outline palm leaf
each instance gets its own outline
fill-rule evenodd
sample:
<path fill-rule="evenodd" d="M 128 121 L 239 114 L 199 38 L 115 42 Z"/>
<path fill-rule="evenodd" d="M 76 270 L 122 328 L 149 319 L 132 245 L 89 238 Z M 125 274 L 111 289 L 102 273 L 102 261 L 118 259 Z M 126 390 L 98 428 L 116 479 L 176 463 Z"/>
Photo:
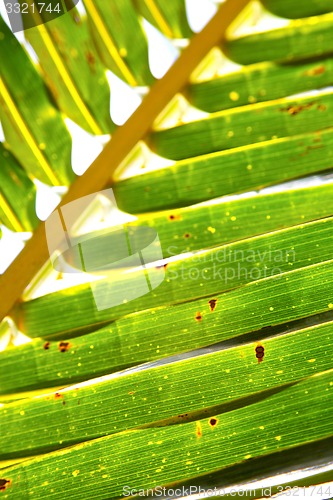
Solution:
<path fill-rule="evenodd" d="M 298 60 L 325 55 L 331 53 L 332 42 L 333 38 L 332 30 L 333 20 L 333 15 L 330 13 L 318 17 L 292 21 L 289 26 L 261 33 L 248 34 L 240 37 L 227 40 L 224 45 L 225 52 L 231 59 L 241 64 L 250 64 L 262 61 L 281 61 L 285 60 L 289 61 Z"/>
<path fill-rule="evenodd" d="M 132 5 L 130 0 L 125 0 L 115 3 L 107 3 L 100 1 L 85 0 L 84 3 L 91 26 L 92 35 L 96 41 L 97 46 L 102 59 L 107 67 L 126 82 L 132 86 L 141 85 L 147 85 L 152 83 L 153 79 L 148 66 L 148 48 L 146 38 L 137 16 L 133 10 Z"/>
<path fill-rule="evenodd" d="M 8 150 L 7 151 L 0 142 L 0 156 L 1 160 L 0 179 L 1 188 L 0 201 L 0 221 L 9 228 L 14 231 L 31 231 L 36 227 L 38 220 L 35 211 L 36 188 L 31 180 L 26 174 L 22 168 Z"/>
<path fill-rule="evenodd" d="M 71 138 L 59 112 L 51 103 L 42 79 L 37 72 L 29 58 L 1 17 L 0 20 L 0 28 L 2 35 L 0 39 L 0 57 L 8 62 L 1 68 L 0 95 L 0 116 L 7 144 L 26 170 L 40 180 L 50 185 L 69 184 L 73 179 L 73 173 L 70 167 Z"/>
<path fill-rule="evenodd" d="M 332 5 L 329 0 L 310 0 L 306 2 L 300 4 L 297 0 L 263 0 L 263 4 L 266 8 L 270 10 L 275 14 L 279 16 L 290 18 L 296 18 L 314 16 L 326 13 L 331 11 Z"/>
<path fill-rule="evenodd" d="M 48 86 L 60 109 L 66 113 L 68 117 L 93 134 L 105 134 L 111 132 L 114 127 L 111 121 L 109 112 L 110 92 L 104 68 L 100 61 L 90 36 L 86 19 L 74 8 L 65 15 L 44 24 L 36 26 L 26 32 L 26 37 L 36 52 Z M 40 15 L 36 11 L 29 14 L 32 18 L 36 17 L 46 21 L 48 15 L 43 11 Z"/>
<path fill-rule="evenodd" d="M 202 60 L 207 52 L 218 43 L 247 0 L 228 0 L 204 31 L 193 38 L 165 79 L 155 83 L 140 107 L 123 127 L 116 129 L 113 138 L 90 169 L 72 184 L 60 207 L 66 223 L 71 201 L 107 186 L 111 177 L 118 205 L 136 217 L 122 226 L 97 229 L 100 222 L 91 205 L 88 209 L 92 232 L 81 227 L 64 249 L 59 238 L 59 253 L 51 258 L 56 271 L 50 276 L 51 293 L 42 291 L 48 268 L 40 269 L 48 257 L 43 225 L 36 229 L 30 242 L 2 279 L 2 313 L 11 315 L 0 327 L 5 333 L 18 327 L 33 340 L 22 345 L 10 345 L 0 353 L 0 491 L 8 498 L 87 498 L 115 498 L 139 495 L 142 488 L 152 496 L 165 486 L 164 497 L 173 496 L 168 488 L 186 488 L 219 486 L 225 488 L 250 486 L 255 479 L 276 480 L 270 495 L 292 485 L 309 486 L 332 480 L 332 465 L 296 482 L 279 478 L 279 474 L 330 463 L 332 440 L 332 309 L 332 181 L 308 176 L 331 171 L 331 121 L 330 65 L 331 13 L 265 32 L 243 35 L 229 33 L 222 45 L 235 60 L 245 63 L 269 61 L 216 79 L 201 78 L 199 69 L 189 77 L 198 63 L 209 65 L 212 57 Z M 170 38 L 190 36 L 184 2 L 118 2 L 103 19 L 101 3 L 86 1 L 87 20 L 75 10 L 54 20 L 39 16 L 47 24 L 26 30 L 47 81 L 63 114 L 94 134 L 111 131 L 105 72 L 108 67 L 133 86 L 152 83 L 147 65 L 147 49 L 138 12 Z M 12 157 L 5 157 L 1 191 L 12 216 L 3 217 L 8 227 L 17 218 L 16 230 L 35 222 L 27 216 L 34 194 L 32 179 L 39 176 L 27 167 L 28 177 Z M 62 277 L 69 263 L 78 271 L 104 271 L 111 257 L 115 263 L 111 278 L 73 286 L 68 277 L 57 287 L 52 276 Z M 123 256 L 124 230 L 130 256 L 138 252 L 147 259 L 144 271 L 129 269 Z M 156 119 L 166 104 L 180 91 L 192 102 L 212 114 L 202 116 L 178 98 Z M 32 196 L 23 204 L 14 199 L 13 173 L 20 172 L 22 196 Z M 9 279 L 22 262 L 30 267 L 12 284 Z M 96 74 L 87 69 L 86 48 L 95 56 Z M 113 307 L 97 308 L 95 292 L 111 301 Z M 315 95 L 290 97 L 290 94 L 321 87 Z M 324 12 L 313 3 L 298 16 Z M 63 49 L 65 43 L 81 56 L 69 60 Z M 22 297 L 17 297 L 37 269 L 41 270 Z M 119 32 L 111 19 L 117 7 L 121 21 Z M 276 64 L 272 61 L 300 58 L 300 64 Z M 102 87 L 97 97 L 90 94 L 97 77 Z M 248 190 L 280 185 L 271 192 L 252 193 Z M 249 498 L 268 496 L 256 487 Z M 19 87 L 14 81 L 6 86 L 13 95 Z M 149 165 L 137 176 L 137 167 L 148 160 Z M 332 496 L 330 486 L 323 485 L 322 495 Z M 146 292 L 136 296 L 144 277 Z M 303 183 L 279 184 L 302 177 Z M 164 156 L 162 169 L 154 153 Z M 26 124 L 33 128 L 27 106 Z M 148 245 L 159 242 L 157 253 Z M 157 255 L 169 260 L 155 263 Z M 287 82 L 290 74 L 299 80 Z M 15 140 L 10 146 L 15 155 Z M 268 85 L 268 93 L 259 92 Z"/>

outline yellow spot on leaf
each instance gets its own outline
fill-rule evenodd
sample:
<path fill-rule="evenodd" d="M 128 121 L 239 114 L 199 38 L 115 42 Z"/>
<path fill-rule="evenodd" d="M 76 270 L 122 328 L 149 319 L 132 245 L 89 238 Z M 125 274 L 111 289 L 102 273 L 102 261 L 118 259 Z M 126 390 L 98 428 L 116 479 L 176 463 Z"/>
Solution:
<path fill-rule="evenodd" d="M 232 101 L 235 101 L 239 100 L 239 96 L 240 97 L 238 93 L 235 91 L 233 91 L 229 93 L 229 96 Z"/>
<path fill-rule="evenodd" d="M 197 421 L 196 424 L 196 436 L 199 438 L 203 437 L 202 436 L 202 429 L 200 421 Z"/>

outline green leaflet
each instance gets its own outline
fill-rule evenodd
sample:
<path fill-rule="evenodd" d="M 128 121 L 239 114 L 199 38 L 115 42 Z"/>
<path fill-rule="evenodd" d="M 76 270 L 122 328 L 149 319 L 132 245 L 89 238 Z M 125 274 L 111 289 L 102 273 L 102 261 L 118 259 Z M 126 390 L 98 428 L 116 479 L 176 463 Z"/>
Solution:
<path fill-rule="evenodd" d="M 289 26 L 264 32 L 246 35 L 236 38 L 230 38 L 224 42 L 223 49 L 228 57 L 240 64 L 250 64 L 262 61 L 289 61 L 314 57 L 321 56 L 332 52 L 333 38 L 333 13 L 329 13 L 321 16 L 300 20 L 291 21 Z"/>
<path fill-rule="evenodd" d="M 159 237 L 164 257 L 168 257 L 191 251 L 198 250 L 230 242 L 299 224 L 319 218 L 331 216 L 333 208 L 333 183 L 328 184 L 295 189 L 267 194 L 253 195 L 229 201 L 228 198 L 218 200 L 214 203 L 161 212 L 140 216 L 137 222 L 132 222 L 130 226 L 148 226 L 155 229 Z"/>
<path fill-rule="evenodd" d="M 316 222 L 255 238 L 216 248 L 201 254 L 168 264 L 164 282 L 151 293 L 108 314 L 125 314 L 138 308 L 150 310 L 122 318 L 90 334 L 68 340 L 64 353 L 60 342 L 46 342 L 41 339 L 0 353 L 0 394 L 12 393 L 33 389 L 46 388 L 61 384 L 67 384 L 102 375 L 152 360 L 205 346 L 208 338 L 198 336 L 200 325 L 194 329 L 196 312 L 188 316 L 185 311 L 192 309 L 191 303 L 176 308 L 184 312 L 175 314 L 175 308 L 167 309 L 167 304 L 189 301 L 204 297 L 200 302 L 200 313 L 203 317 L 210 311 L 216 313 L 221 304 L 214 303 L 216 294 L 240 287 L 256 280 L 329 260 L 333 253 L 331 239 L 333 219 L 324 219 Z M 78 312 L 81 303 L 85 302 L 90 291 L 77 287 L 70 296 L 66 292 L 46 296 L 39 300 L 25 304 L 23 312 L 24 328 L 32 335 L 51 335 L 51 323 L 55 333 L 62 325 L 52 313 L 60 309 L 66 313 L 67 327 L 74 328 L 78 313 L 82 317 L 81 324 L 89 324 L 92 315 L 96 314 L 94 304 L 87 304 L 84 311 Z M 231 331 L 216 331 L 208 342 L 212 343 L 231 338 L 235 333 Z M 183 321 L 186 314 L 188 326 L 184 345 L 184 329 L 176 327 L 178 321 Z M 168 331 L 171 317 L 175 330 L 169 341 Z M 22 360 L 20 374 L 16 373 L 18 360 Z M 113 356 L 104 356 L 107 351 L 113 352 Z M 131 286 L 125 280 L 122 287 Z M 45 316 L 45 325 L 40 312 Z"/>
<path fill-rule="evenodd" d="M 256 401 L 250 405 L 237 408 L 225 413 L 215 415 L 216 424 L 212 428 L 212 420 L 208 417 L 196 422 L 160 428 L 150 428 L 121 433 L 85 443 L 23 463 L 5 470 L 2 475 L 9 482 L 5 492 L 9 497 L 33 491 L 35 496 L 46 495 L 50 498 L 63 498 L 63 491 L 72 498 L 86 498 L 87 491 L 93 482 L 94 498 L 118 498 L 124 494 L 124 486 L 135 489 L 152 488 L 209 473 L 252 458 L 285 450 L 332 436 L 331 410 L 333 402 L 332 371 L 327 371 L 299 382 L 295 385 L 282 387 L 279 391 Z M 59 406 L 70 416 L 71 412 L 59 401 L 54 401 L 54 407 Z M 142 463 L 146 464 L 146 474 L 142 474 Z M 100 409 L 104 408 L 103 400 L 99 400 Z M 76 417 L 72 424 L 79 423 Z M 50 418 L 49 412 L 45 417 Z"/>
<path fill-rule="evenodd" d="M 231 400 L 237 406 L 243 406 L 240 399 L 252 396 L 260 399 L 260 392 L 282 387 L 317 373 L 331 369 L 332 357 L 333 323 L 323 325 L 264 340 L 265 355 L 262 362 L 258 363 L 255 350 L 257 343 L 252 343 L 141 371 L 95 381 L 85 386 L 72 386 L 66 389 L 29 399 L 20 400 L 3 406 L 0 410 L 1 422 L 7 432 L 0 434 L 0 460 L 47 452 L 83 441 L 119 432 L 151 423 L 166 420 L 170 423 L 185 422 L 193 417 L 201 418 L 208 414 L 220 413 Z M 8 442 L 8 435 L 15 437 Z"/>
<path fill-rule="evenodd" d="M 245 66 L 241 70 L 205 81 L 190 83 L 184 92 L 191 104 L 208 112 L 213 112 L 257 102 L 262 102 L 289 96 L 293 94 L 325 87 L 333 83 L 333 59 L 329 57 L 309 62 L 278 64 L 267 62 Z"/>
<path fill-rule="evenodd" d="M 217 298 L 217 294 L 240 287 L 240 294 L 242 294 L 242 285 L 261 281 L 267 279 L 280 278 L 281 274 L 292 269 L 298 269 L 311 264 L 312 260 L 319 263 L 322 258 L 307 248 L 310 256 L 303 262 L 300 251 L 300 262 L 292 245 L 287 243 L 281 255 L 277 242 L 272 247 L 263 245 L 259 238 L 257 247 L 259 254 L 253 262 L 251 255 L 251 247 L 247 245 L 229 248 L 226 254 L 222 253 L 222 262 L 220 266 L 221 250 L 208 256 L 213 262 L 207 266 L 205 258 L 198 266 L 194 257 L 186 264 L 178 263 L 173 266 L 169 264 L 165 278 L 162 284 L 148 293 L 138 296 L 135 292 L 140 289 L 142 273 L 138 273 L 131 278 L 127 274 L 118 284 L 114 281 L 101 284 L 101 289 L 109 299 L 110 308 L 101 310 L 97 309 L 92 289 L 89 284 L 82 285 L 46 295 L 18 305 L 17 318 L 22 330 L 31 337 L 41 336 L 45 337 L 68 338 L 84 332 L 88 328 L 95 328 L 130 313 L 151 308 L 154 319 L 162 324 L 164 319 L 154 312 L 155 307 L 197 299 L 184 309 L 193 311 L 184 320 L 187 329 L 202 321 L 202 308 L 209 310 L 208 300 Z M 122 303 L 117 303 L 115 299 L 125 290 L 128 294 Z M 230 262 L 236 249 L 240 252 L 240 259 Z M 163 268 L 151 270 L 156 273 L 163 273 Z M 261 266 L 259 260 L 264 258 L 265 264 Z M 322 238 L 319 230 L 318 239 Z M 321 309 L 312 313 L 323 312 Z M 273 249 L 273 256 L 269 253 Z M 172 308 L 172 315 L 176 312 Z M 330 249 L 327 256 L 330 258 Z M 274 258 L 278 257 L 279 263 Z M 244 262 L 250 257 L 250 261 Z M 284 321 L 291 319 L 287 317 Z"/>
<path fill-rule="evenodd" d="M 122 0 L 115 2 L 105 2 L 105 0 L 84 0 L 84 3 L 91 29 L 92 36 L 95 41 L 101 57 L 106 66 L 119 77 L 132 86 L 143 85 L 150 85 L 154 80 L 150 72 L 148 62 L 148 48 L 145 35 L 133 6 L 131 0 Z"/>
<path fill-rule="evenodd" d="M 297 456 L 303 455 L 303 468 L 330 460 L 333 440 L 332 408 L 333 402 L 332 338 L 333 334 L 332 183 L 293 190 L 284 185 L 285 192 L 212 201 L 208 204 L 143 215 L 126 226 L 127 243 L 133 252 L 131 230 L 148 228 L 135 242 L 148 250 L 140 253 L 141 260 L 152 255 L 149 238 L 156 230 L 164 256 L 179 255 L 183 259 L 158 268 L 145 268 L 144 278 L 165 274 L 165 280 L 148 294 L 109 310 L 97 311 L 90 286 L 75 287 L 19 305 L 15 312 L 21 328 L 37 338 L 29 344 L 0 353 L 0 459 L 0 492 L 7 498 L 93 498 L 110 499 L 123 497 L 125 484 L 134 489 L 178 484 L 211 484 L 211 477 L 233 485 L 283 472 L 285 465 L 297 468 Z M 203 129 L 186 137 L 174 137 L 170 152 L 185 159 L 173 167 L 179 180 L 164 178 L 161 170 L 149 186 L 154 197 L 140 201 L 140 186 L 131 191 L 135 179 L 120 184 L 119 196 L 125 208 L 127 195 L 141 202 L 132 210 L 174 207 L 230 193 L 240 192 L 331 168 L 332 96 L 327 92 L 308 100 L 298 99 L 252 106 L 253 114 L 246 114 L 250 107 L 229 111 L 223 120 L 203 120 Z M 65 257 L 86 268 L 81 255 L 100 270 L 111 247 L 120 271 L 122 254 L 121 238 L 110 240 L 109 235 L 96 232 L 93 238 L 74 247 L 83 253 L 68 252 Z M 319 62 L 299 65 L 311 73 L 304 76 L 304 84 L 312 78 L 312 87 L 329 84 L 330 62 L 323 68 Z M 130 293 L 141 285 L 138 272 L 112 282 Z M 244 92 L 230 87 L 226 100 L 238 93 L 238 103 L 257 95 L 244 85 Z M 189 158 L 192 140 L 197 150 L 208 145 L 207 157 Z M 63 54 L 64 64 L 72 57 L 68 41 L 77 29 L 69 29 Z M 317 46 L 328 52 L 332 44 L 328 30 Z M 125 368 L 156 360 L 153 364 L 125 373 L 114 373 Z M 170 10 L 179 3 L 156 0 L 154 4 Z M 262 362 L 258 363 L 255 350 L 259 343 L 266 351 Z M 205 348 L 198 357 L 188 351 L 219 342 L 223 345 Z M 163 365 L 163 358 L 175 354 L 178 361 Z M 52 29 L 52 21 L 39 29 L 40 36 Z M 23 392 L 28 389 L 40 389 L 39 398 Z M 94 114 L 109 111 L 103 100 Z M 306 43 L 299 32 L 295 47 Z M 194 201 L 184 190 L 193 185 Z M 271 92 L 273 97 L 273 79 L 265 83 Z M 199 250 L 203 253 L 186 256 L 181 253 Z M 54 389 L 86 380 L 65 390 Z M 317 50 L 310 36 L 308 50 Z M 90 380 L 105 373 L 105 380 Z M 157 189 L 158 175 L 164 191 Z M 130 22 L 121 31 L 133 29 Z M 140 60 L 132 63 L 139 71 Z M 263 84 L 256 73 L 260 91 Z M 279 53 L 279 41 L 273 49 Z M 333 497 L 331 489 L 324 497 Z"/>
<path fill-rule="evenodd" d="M 35 210 L 36 189 L 33 183 L 9 151 L 6 150 L 0 142 L 0 221 L 10 229 L 14 231 L 31 231 L 36 227 L 38 220 Z"/>
<path fill-rule="evenodd" d="M 127 212 L 136 213 L 186 206 L 217 197 L 229 194 L 244 192 L 248 190 L 261 188 L 273 184 L 332 168 L 333 162 L 333 128 L 317 133 L 305 134 L 270 141 L 205 155 L 187 160 L 183 160 L 162 169 L 135 176 L 115 183 L 113 187 L 118 207 Z"/>
<path fill-rule="evenodd" d="M 332 126 L 333 93 L 329 91 L 324 91 L 317 95 L 296 98 L 289 98 L 246 106 L 211 114 L 209 117 L 164 130 L 157 130 L 151 133 L 147 143 L 153 151 L 162 156 L 175 160 L 179 160 L 200 155 L 278 138 L 291 136 L 308 132 L 312 132 Z"/>
<path fill-rule="evenodd" d="M 298 0 L 261 0 L 265 7 L 276 15 L 283 17 L 295 19 L 305 17 L 314 16 L 327 13 L 333 10 L 332 1 L 330 0 L 308 0 L 305 2 L 301 2 Z"/>
<path fill-rule="evenodd" d="M 166 2 L 162 0 L 133 0 L 140 14 L 144 17 L 167 37 L 172 38 L 189 38 L 192 34 L 192 33 L 187 20 L 185 2 L 184 0 L 174 0 L 171 2 Z"/>
<path fill-rule="evenodd" d="M 304 496 L 308 493 L 314 493 L 330 495 L 332 491 L 332 486 L 323 484 L 332 480 L 333 476 L 333 470 L 325 471 L 314 467 L 311 475 L 302 478 L 288 474 L 293 471 L 299 471 L 320 461 L 329 460 L 333 440 L 331 437 L 280 451 L 276 451 L 265 456 L 256 457 L 217 471 L 184 481 L 178 482 L 177 486 L 187 487 L 191 485 L 203 486 L 207 489 L 222 488 L 220 495 L 215 496 L 213 491 L 213 499 L 221 498 L 221 492 L 228 499 L 235 497 L 235 484 L 239 490 L 248 488 L 246 494 L 241 492 L 239 496 L 244 496 L 250 500 L 258 499 L 270 495 L 281 493 L 284 489 L 287 494 L 291 490 L 290 494 Z M 322 490 L 320 492 L 320 486 L 315 490 L 312 486 L 322 484 Z M 273 486 L 266 488 L 262 486 L 270 484 Z M 304 491 L 302 487 L 311 487 Z M 311 455 L 312 460 L 308 461 Z M 256 486 L 253 482 L 258 482 Z M 283 476 L 284 472 L 288 473 Z"/>
<path fill-rule="evenodd" d="M 45 81 L 60 108 L 66 115 L 83 128 L 96 135 L 110 133 L 114 128 L 110 115 L 110 91 L 104 68 L 100 61 L 90 36 L 86 19 L 80 16 L 75 8 L 54 20 L 27 30 L 26 37 L 34 49 L 37 55 L 44 74 Z M 44 13 L 40 14 L 36 12 L 26 15 L 47 17 Z"/>
<path fill-rule="evenodd" d="M 59 112 L 51 103 L 42 79 L 25 52 L 0 16 L 0 58 L 7 63 L 1 65 L 0 92 L 0 116 L 7 144 L 28 173 L 36 177 L 43 182 L 53 185 L 67 185 L 75 178 L 71 166 L 71 138 Z"/>

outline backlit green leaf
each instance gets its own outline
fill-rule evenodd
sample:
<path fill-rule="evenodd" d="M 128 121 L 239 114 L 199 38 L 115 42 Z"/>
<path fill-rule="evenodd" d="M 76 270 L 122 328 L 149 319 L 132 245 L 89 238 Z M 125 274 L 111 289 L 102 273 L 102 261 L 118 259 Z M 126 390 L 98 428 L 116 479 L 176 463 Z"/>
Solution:
<path fill-rule="evenodd" d="M 246 106 L 211 114 L 209 117 L 164 130 L 156 130 L 150 136 L 148 144 L 155 152 L 162 156 L 176 160 L 184 159 L 208 153 L 237 147 L 308 132 L 314 132 L 332 126 L 333 93 L 329 91 L 324 91 L 313 96 L 294 98 L 289 98 Z"/>
<path fill-rule="evenodd" d="M 71 166 L 71 138 L 59 112 L 51 103 L 42 79 L 24 50 L 0 16 L 0 58 L 7 63 L 1 65 L 0 94 L 0 115 L 6 141 L 14 154 L 29 174 L 33 175 L 43 182 L 53 185 L 67 185 L 75 178 Z"/>
<path fill-rule="evenodd" d="M 153 78 L 150 72 L 148 62 L 148 47 L 144 32 L 139 22 L 137 15 L 132 4 L 131 0 L 122 0 L 115 2 L 105 2 L 105 0 L 84 0 L 84 4 L 87 12 L 91 28 L 91 32 L 97 46 L 102 59 L 107 67 L 119 77 L 132 86 L 143 85 L 148 85 L 153 82 Z"/>
<path fill-rule="evenodd" d="M 185 1 L 183 0 L 174 0 L 171 2 L 166 2 L 162 0 L 133 0 L 139 11 L 145 18 L 165 35 L 170 38 L 189 38 L 192 33 L 188 23 L 186 12 Z"/>
<path fill-rule="evenodd" d="M 10 229 L 14 231 L 31 231 L 36 227 L 38 220 L 35 210 L 36 189 L 34 184 L 11 154 L 0 144 L 0 221 Z"/>
<path fill-rule="evenodd" d="M 329 12 L 333 9 L 331 0 L 308 0 L 305 2 L 299 2 L 299 0 L 261 0 L 264 6 L 275 14 L 282 17 L 291 18 L 297 18 L 313 16 L 323 14 Z"/>
<path fill-rule="evenodd" d="M 259 33 L 245 35 L 238 38 L 229 39 L 224 43 L 223 48 L 229 58 L 240 64 L 250 64 L 262 61 L 289 61 L 303 59 L 320 56 L 330 53 L 333 42 L 333 14 L 329 13 L 321 16 L 292 21 L 288 26 Z"/>
<path fill-rule="evenodd" d="M 75 8 L 69 12 L 43 25 L 38 25 L 26 31 L 26 37 L 36 52 L 47 84 L 60 108 L 70 118 L 86 130 L 97 135 L 110 133 L 114 128 L 110 115 L 110 91 L 104 68 L 100 61 L 90 36 L 86 19 L 80 15 Z M 39 14 L 35 11 L 29 15 L 44 17 L 45 13 Z"/>

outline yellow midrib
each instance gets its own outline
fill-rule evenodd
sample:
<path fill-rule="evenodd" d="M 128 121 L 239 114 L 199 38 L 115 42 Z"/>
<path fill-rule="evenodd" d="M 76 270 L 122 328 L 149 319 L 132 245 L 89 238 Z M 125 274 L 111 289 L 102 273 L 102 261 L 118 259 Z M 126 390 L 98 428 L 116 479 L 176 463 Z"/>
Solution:
<path fill-rule="evenodd" d="M 16 105 L 5 85 L 2 79 L 0 79 L 0 95 L 2 95 L 4 101 L 8 109 L 12 115 L 14 120 L 18 126 L 18 128 L 28 146 L 37 160 L 42 169 L 49 180 L 53 185 L 57 185 L 61 184 L 61 183 L 54 173 L 52 169 L 41 152 L 34 138 L 21 115 L 21 114 Z"/>
<path fill-rule="evenodd" d="M 16 232 L 22 232 L 25 230 L 24 229 L 22 225 L 9 205 L 6 200 L 0 192 L 0 206 L 4 213 L 7 218 Z"/>
<path fill-rule="evenodd" d="M 89 14 L 96 27 L 98 32 L 111 56 L 117 66 L 119 70 L 123 75 L 127 82 L 132 86 L 136 86 L 137 82 L 136 80 L 122 59 L 114 42 L 106 28 L 101 17 L 92 0 L 84 0 L 84 3 Z"/>
<path fill-rule="evenodd" d="M 151 13 L 157 24 L 163 33 L 165 33 L 168 37 L 172 38 L 174 36 L 173 35 L 172 31 L 162 15 L 157 6 L 154 0 L 144 0 L 144 2 Z"/>

